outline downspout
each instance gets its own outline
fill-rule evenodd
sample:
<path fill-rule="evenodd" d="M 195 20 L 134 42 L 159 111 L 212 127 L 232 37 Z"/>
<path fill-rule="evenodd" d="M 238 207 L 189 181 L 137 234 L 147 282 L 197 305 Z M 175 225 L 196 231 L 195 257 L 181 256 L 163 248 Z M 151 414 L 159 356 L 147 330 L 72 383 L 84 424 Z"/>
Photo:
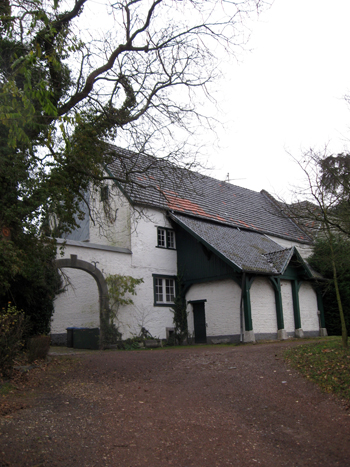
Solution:
<path fill-rule="evenodd" d="M 243 332 L 244 334 L 243 327 L 243 312 L 244 314 L 243 305 L 243 300 L 245 285 L 245 278 L 246 274 L 247 273 L 243 272 L 242 279 L 241 291 L 240 310 L 240 342 L 243 342 Z"/>

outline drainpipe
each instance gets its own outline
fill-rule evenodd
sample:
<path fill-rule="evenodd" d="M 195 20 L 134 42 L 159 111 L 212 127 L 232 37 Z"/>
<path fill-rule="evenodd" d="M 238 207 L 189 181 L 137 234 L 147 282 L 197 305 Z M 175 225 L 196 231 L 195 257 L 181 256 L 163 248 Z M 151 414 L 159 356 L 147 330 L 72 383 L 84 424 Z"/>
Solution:
<path fill-rule="evenodd" d="M 243 300 L 245 285 L 245 276 L 246 276 L 245 272 L 243 272 L 241 290 L 240 311 L 240 342 L 243 342 L 243 304 Z"/>

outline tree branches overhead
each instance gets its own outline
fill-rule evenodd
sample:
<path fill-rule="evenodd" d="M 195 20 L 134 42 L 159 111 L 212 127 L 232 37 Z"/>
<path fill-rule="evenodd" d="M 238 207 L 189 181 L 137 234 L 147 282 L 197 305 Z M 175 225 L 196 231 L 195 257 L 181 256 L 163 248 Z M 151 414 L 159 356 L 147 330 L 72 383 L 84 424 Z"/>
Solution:
<path fill-rule="evenodd" d="M 27 87 L 42 86 L 41 95 L 37 97 L 44 106 L 38 116 L 38 108 L 33 109 L 33 124 L 45 116 L 45 123 L 49 124 L 65 116 L 71 116 L 83 111 L 94 115 L 105 129 L 114 132 L 116 127 L 123 128 L 143 117 L 152 128 L 160 123 L 174 124 L 184 121 L 188 113 L 195 113 L 195 109 L 191 102 L 190 89 L 206 86 L 217 76 L 217 57 L 220 49 L 235 53 L 237 45 L 241 46 L 245 41 L 243 21 L 248 15 L 260 8 L 260 1 L 246 0 L 237 2 L 218 0 L 205 1 L 177 0 L 125 0 L 117 2 L 99 4 L 99 9 L 89 10 L 97 4 L 89 0 L 63 1 L 17 0 L 1 10 L 2 36 L 4 42 L 7 37 L 17 50 L 11 55 L 12 63 L 4 79 L 12 84 L 12 93 L 19 91 L 19 76 L 26 80 Z M 41 80 L 35 79 L 29 71 L 41 72 Z M 87 24 L 94 24 L 94 30 L 85 28 Z M 172 92 L 174 88 L 181 86 L 181 91 Z M 10 115 L 5 124 L 11 126 Z"/>
<path fill-rule="evenodd" d="M 22 169 L 13 195 L 21 209 L 21 215 L 15 217 L 32 229 L 35 220 L 45 217 L 49 211 L 62 215 L 68 224 L 74 223 L 72 215 L 84 199 L 84 193 L 91 182 L 100 183 L 104 176 L 103 168 L 114 156 L 106 143 L 114 143 L 139 151 L 155 152 L 165 148 L 162 154 L 181 165 L 185 163 L 187 152 L 186 143 L 198 127 L 204 127 L 210 121 L 196 105 L 206 98 L 211 98 L 209 86 L 218 74 L 218 58 L 225 52 L 234 53 L 245 41 L 244 19 L 260 8 L 260 0 L 231 1 L 227 0 L 122 0 L 117 2 L 85 0 L 14 0 L 1 2 L 0 9 L 0 134 L 2 147 L 7 148 L 2 157 L 3 174 L 14 180 L 14 167 L 19 164 Z M 0 214 L 0 222 L 9 225 L 10 219 L 2 219 Z"/>

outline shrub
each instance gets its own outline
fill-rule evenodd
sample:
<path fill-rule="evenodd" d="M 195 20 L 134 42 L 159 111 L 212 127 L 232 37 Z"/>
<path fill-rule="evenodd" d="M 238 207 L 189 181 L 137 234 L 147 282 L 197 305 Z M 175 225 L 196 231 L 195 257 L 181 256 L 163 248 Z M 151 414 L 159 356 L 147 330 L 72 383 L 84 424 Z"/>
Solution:
<path fill-rule="evenodd" d="M 103 347 L 116 344 L 120 341 L 122 336 L 114 322 L 110 322 L 109 317 L 101 317 L 101 328 L 103 339 Z"/>
<path fill-rule="evenodd" d="M 0 372 L 2 376 L 7 376 L 11 375 L 15 359 L 23 348 L 23 337 L 27 328 L 28 322 L 23 312 L 19 310 L 9 302 L 7 307 L 1 309 L 0 316 Z"/>
<path fill-rule="evenodd" d="M 56 247 L 50 243 L 40 243 L 39 240 L 28 247 L 26 243 L 22 246 L 27 254 L 22 254 L 23 262 L 20 269 L 18 267 L 8 280 L 8 286 L 5 291 L 4 288 L 0 287 L 0 307 L 7 308 L 7 304 L 10 300 L 19 310 L 23 310 L 30 321 L 30 328 L 29 332 L 31 336 L 46 334 L 50 333 L 50 326 L 51 320 L 54 310 L 54 301 L 56 294 L 62 289 L 62 282 L 55 263 L 56 251 Z M 0 248 L 0 277 L 6 272 L 2 267 L 1 254 L 2 252 Z M 12 242 L 6 242 L 10 245 Z"/>
<path fill-rule="evenodd" d="M 38 359 L 45 359 L 48 354 L 50 346 L 50 336 L 40 335 L 42 336 L 37 336 L 29 338 L 27 343 L 28 357 L 28 362 L 32 362 Z"/>
<path fill-rule="evenodd" d="M 102 346 L 116 344 L 121 339 L 122 335 L 118 328 L 118 313 L 120 306 L 133 305 L 133 301 L 130 295 L 136 295 L 136 286 L 143 283 L 143 279 L 137 279 L 130 276 L 117 275 L 108 275 L 106 278 L 110 302 L 110 309 L 108 314 L 101 319 L 102 339 L 103 339 Z"/>

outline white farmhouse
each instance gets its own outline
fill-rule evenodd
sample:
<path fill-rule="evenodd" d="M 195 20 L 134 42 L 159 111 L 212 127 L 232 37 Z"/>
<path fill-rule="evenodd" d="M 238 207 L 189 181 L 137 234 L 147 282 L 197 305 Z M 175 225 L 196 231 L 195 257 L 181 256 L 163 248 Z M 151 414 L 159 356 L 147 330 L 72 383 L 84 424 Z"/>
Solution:
<path fill-rule="evenodd" d="M 305 230 L 283 214 L 278 203 L 265 191 L 256 192 L 173 166 L 165 161 L 119 149 L 120 158 L 106 169 L 109 179 L 102 191 L 90 193 L 90 205 L 98 215 L 93 221 L 87 216 L 78 229 L 64 239 L 58 239 L 59 244 L 65 243 L 63 257 L 58 256 L 58 264 L 70 279 L 70 287 L 56 298 L 51 330 L 53 342 L 65 339 L 67 327 L 100 327 L 100 313 L 108 306 L 107 290 L 104 278 L 109 274 L 119 274 L 142 278 L 144 282 L 138 286 L 133 305 L 121 307 L 118 314 L 118 323 L 124 339 L 139 334 L 143 326 L 156 338 L 167 338 L 173 327 L 173 314 L 171 308 L 176 292 L 177 275 L 181 279 L 187 305 L 189 330 L 196 343 L 252 341 L 262 339 L 326 335 L 321 298 L 318 292 L 315 275 L 305 260 L 311 251 L 312 239 Z M 120 181 L 120 172 L 127 173 L 127 183 Z"/>

